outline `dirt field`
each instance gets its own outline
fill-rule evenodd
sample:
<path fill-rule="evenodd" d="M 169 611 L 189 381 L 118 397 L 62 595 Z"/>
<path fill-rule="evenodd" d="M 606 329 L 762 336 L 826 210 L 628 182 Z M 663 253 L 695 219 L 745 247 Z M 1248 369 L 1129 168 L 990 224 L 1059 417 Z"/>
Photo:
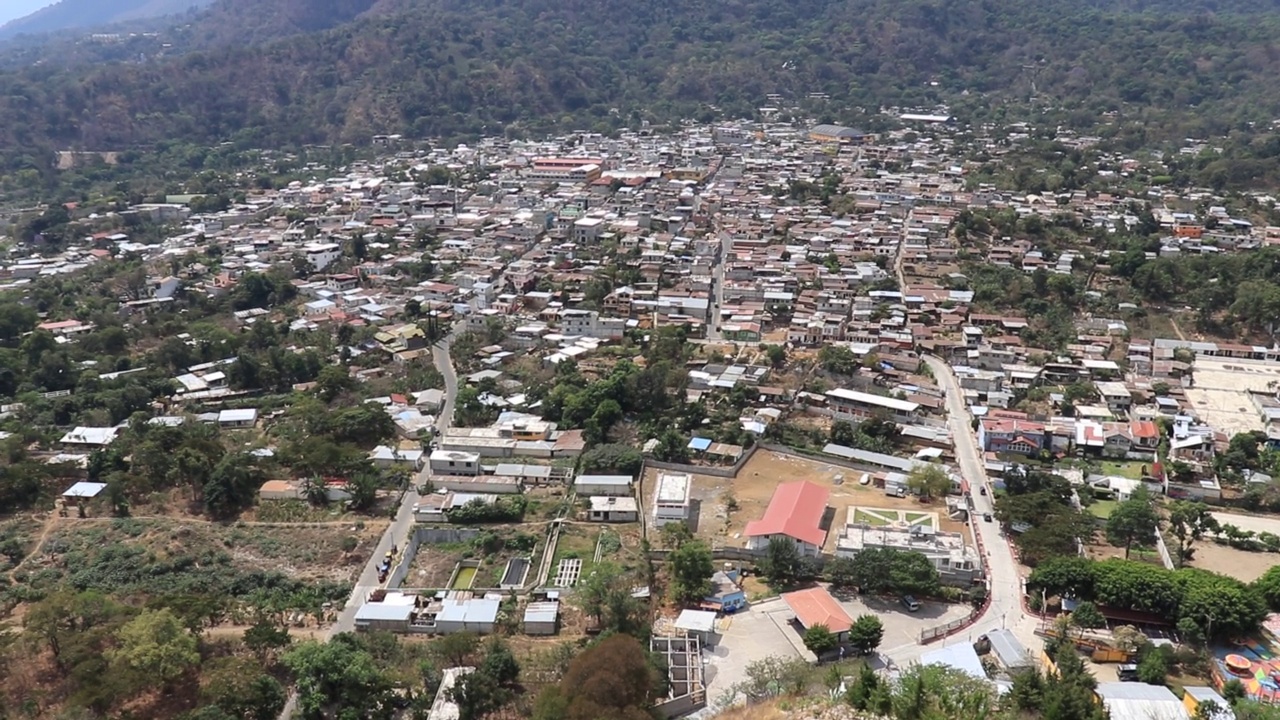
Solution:
<path fill-rule="evenodd" d="M 477 553 L 469 543 L 450 543 L 446 544 L 420 545 L 401 587 L 409 588 L 445 588 L 456 565 L 461 560 L 473 558 Z"/>
<path fill-rule="evenodd" d="M 1095 560 L 1102 560 L 1116 558 L 1123 559 L 1125 555 L 1124 547 L 1114 547 L 1108 544 L 1099 536 L 1099 544 L 1086 544 L 1085 549 L 1088 557 Z M 1128 560 L 1139 562 L 1144 562 L 1162 567 L 1164 567 L 1158 553 L 1153 550 L 1147 550 L 1132 548 Z"/>
<path fill-rule="evenodd" d="M 734 479 L 693 474 L 691 498 L 697 501 L 698 516 L 695 534 L 718 544 L 741 547 L 745 541 L 743 534 L 748 522 L 762 517 L 777 485 L 804 480 L 823 486 L 831 492 L 829 504 L 835 511 L 824 549 L 833 551 L 840 529 L 845 525 L 850 507 L 938 513 L 940 531 L 965 532 L 965 525 L 947 517 L 945 502 L 937 501 L 925 505 L 916 500 L 891 497 L 872 484 L 865 486 L 858 484 L 862 473 L 840 466 L 762 450 L 755 453 Z M 660 470 L 648 469 L 644 479 L 644 492 L 652 494 Z M 729 511 L 729 497 L 736 503 L 736 510 Z"/>
<path fill-rule="evenodd" d="M 402 587 L 438 589 L 446 588 L 457 563 L 463 560 L 479 560 L 481 564 L 475 576 L 473 588 L 494 588 L 499 586 L 509 560 L 516 557 L 531 557 L 531 573 L 535 573 L 545 545 L 545 536 L 538 527 L 535 531 L 516 526 L 486 528 L 493 535 L 486 541 L 485 537 L 469 542 L 423 545 L 418 548 Z"/>
<path fill-rule="evenodd" d="M 1201 418 L 1230 435 L 1242 432 L 1265 429 L 1250 400 L 1249 392 L 1268 392 L 1273 383 L 1280 380 L 1280 368 L 1262 362 L 1224 358 L 1197 358 L 1194 369 L 1195 388 L 1186 389 L 1186 396 Z"/>
<path fill-rule="evenodd" d="M 72 574 L 86 574 L 107 585 L 117 581 L 142 586 L 161 576 L 178 577 L 215 572 L 222 566 L 240 572 L 261 571 L 282 573 L 291 578 L 307 581 L 352 582 L 388 522 L 384 520 L 367 520 L 360 524 L 292 525 L 217 524 L 203 521 L 162 518 L 59 518 L 21 570 L 37 585 L 47 585 Z M 142 565 L 155 566 L 149 573 L 143 571 Z"/>
<path fill-rule="evenodd" d="M 1244 582 L 1251 582 L 1260 577 L 1277 562 L 1277 555 L 1264 552 L 1250 552 L 1221 545 L 1206 539 L 1194 545 L 1194 554 L 1189 566 L 1212 571 L 1233 577 Z"/>

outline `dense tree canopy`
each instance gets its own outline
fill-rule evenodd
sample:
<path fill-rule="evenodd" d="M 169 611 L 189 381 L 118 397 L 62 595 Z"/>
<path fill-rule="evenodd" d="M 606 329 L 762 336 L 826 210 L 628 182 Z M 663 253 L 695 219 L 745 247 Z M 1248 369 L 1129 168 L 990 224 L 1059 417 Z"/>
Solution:
<path fill-rule="evenodd" d="M 537 132 L 568 118 L 609 128 L 642 116 L 661 119 L 690 116 L 712 103 L 730 113 L 750 114 L 765 94 L 803 89 L 830 94 L 834 107 L 932 106 L 948 100 L 969 113 L 993 113 L 986 92 L 1022 102 L 1031 86 L 1068 122 L 1092 125 L 1108 110 L 1123 110 L 1152 127 L 1177 127 L 1174 137 L 1197 136 L 1275 117 L 1276 79 L 1261 70 L 1277 29 L 1275 7 L 1258 1 L 1207 12 L 1179 3 L 964 2 L 941 9 L 924 2 L 749 2 L 732 9 L 663 2 L 623 7 L 597 1 L 571 7 L 550 2 L 459 2 L 379 3 L 381 11 L 324 32 L 296 35 L 354 16 L 356 7 L 334 1 L 329 9 L 264 13 L 252 2 L 219 3 L 220 14 L 171 39 L 174 46 L 210 49 L 153 63 L 108 63 L 66 67 L 62 58 L 31 63 L 0 77 L 0 117 L 25 121 L 0 123 L 4 147 L 64 147 L 76 145 L 105 149 L 174 138 L 202 141 L 235 139 L 263 144 L 363 141 L 376 132 L 405 132 L 420 137 L 484 131 Z M 233 47 L 220 47 L 208 38 L 234 38 Z M 259 46 L 244 43 L 285 36 Z"/>
<path fill-rule="evenodd" d="M 539 698 L 533 716 L 537 720 L 597 720 L 604 717 L 620 720 L 650 720 L 649 705 L 661 682 L 642 645 L 630 636 L 615 633 L 575 657 L 559 686 L 548 686 Z"/>

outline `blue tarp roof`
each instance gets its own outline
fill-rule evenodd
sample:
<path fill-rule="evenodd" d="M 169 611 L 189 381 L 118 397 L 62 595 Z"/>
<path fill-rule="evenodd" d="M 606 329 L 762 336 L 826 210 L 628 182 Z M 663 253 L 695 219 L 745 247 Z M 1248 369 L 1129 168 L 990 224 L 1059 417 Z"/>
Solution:
<path fill-rule="evenodd" d="M 689 443 L 688 448 L 691 449 L 701 451 L 706 451 L 712 445 L 712 439 L 693 437 Z"/>

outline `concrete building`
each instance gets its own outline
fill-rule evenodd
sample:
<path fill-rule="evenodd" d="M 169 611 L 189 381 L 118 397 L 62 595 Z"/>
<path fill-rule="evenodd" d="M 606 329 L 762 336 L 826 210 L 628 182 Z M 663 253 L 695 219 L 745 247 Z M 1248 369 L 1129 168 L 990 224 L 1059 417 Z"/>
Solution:
<path fill-rule="evenodd" d="M 668 675 L 668 695 L 656 703 L 655 708 L 663 717 L 672 718 L 686 715 L 706 706 L 706 692 L 701 644 L 696 636 L 672 637 L 653 636 L 650 640 L 650 650 L 664 659 Z"/>
<path fill-rule="evenodd" d="M 435 618 L 436 631 L 441 634 L 447 634 L 466 631 L 488 634 L 493 632 L 500 606 L 500 600 L 487 598 L 448 599 L 444 600 L 440 609 Z"/>
<path fill-rule="evenodd" d="M 625 523 L 638 521 L 638 504 L 635 498 L 631 497 L 593 496 L 590 500 L 589 520 L 595 522 Z"/>
<path fill-rule="evenodd" d="M 1137 682 L 1111 682 L 1097 684 L 1096 695 L 1112 720 L 1186 720 L 1190 717 L 1182 701 L 1166 687 Z"/>
<path fill-rule="evenodd" d="M 658 527 L 673 522 L 686 522 L 688 518 L 691 481 L 691 476 L 687 474 L 662 472 L 659 476 L 653 504 L 654 508 L 654 526 Z"/>
<path fill-rule="evenodd" d="M 558 632 L 559 600 L 531 601 L 527 606 L 523 616 L 522 629 L 525 634 L 538 636 L 553 635 Z"/>
<path fill-rule="evenodd" d="M 825 393 L 826 398 L 834 420 L 842 420 L 857 424 L 867 418 L 883 415 L 901 424 L 911 424 L 917 421 L 920 407 L 918 403 L 862 392 L 837 388 Z"/>
<path fill-rule="evenodd" d="M 303 255 L 315 271 L 322 271 L 342 256 L 341 246 L 335 243 L 312 243 L 303 247 Z"/>
<path fill-rule="evenodd" d="M 476 453 L 451 450 L 434 450 L 429 457 L 429 466 L 432 474 L 449 475 L 455 476 L 462 475 L 478 475 L 483 471 L 480 462 L 480 455 Z"/>
<path fill-rule="evenodd" d="M 354 622 L 356 631 L 373 631 L 408 632 L 415 607 L 415 596 L 393 592 L 386 595 L 382 600 L 363 604 L 357 611 Z"/>
<path fill-rule="evenodd" d="M 229 409 L 220 411 L 218 415 L 218 425 L 224 428 L 251 428 L 256 424 L 258 413 L 256 409 L 248 408 L 243 409 Z"/>
<path fill-rule="evenodd" d="M 837 540 L 835 556 L 852 558 L 864 549 L 877 548 L 890 548 L 903 551 L 918 552 L 928 558 L 937 569 L 944 583 L 963 587 L 971 584 L 981 573 L 981 560 L 976 551 L 965 543 L 964 536 L 959 533 L 942 532 L 928 525 L 911 525 L 907 527 L 875 526 L 863 523 L 849 523 L 842 529 Z"/>
<path fill-rule="evenodd" d="M 681 611 L 673 626 L 677 629 L 684 632 L 687 637 L 696 637 L 703 647 L 714 647 L 717 641 L 715 624 L 717 615 L 714 611 L 687 609 Z"/>
<path fill-rule="evenodd" d="M 747 603 L 746 593 L 741 586 L 738 571 L 732 569 L 716 570 L 711 579 L 711 593 L 704 598 L 703 604 L 725 613 L 731 613 L 746 607 Z"/>
<path fill-rule="evenodd" d="M 580 496 L 599 496 L 622 497 L 631 496 L 633 477 L 625 475 L 580 475 L 574 481 L 574 490 Z"/>

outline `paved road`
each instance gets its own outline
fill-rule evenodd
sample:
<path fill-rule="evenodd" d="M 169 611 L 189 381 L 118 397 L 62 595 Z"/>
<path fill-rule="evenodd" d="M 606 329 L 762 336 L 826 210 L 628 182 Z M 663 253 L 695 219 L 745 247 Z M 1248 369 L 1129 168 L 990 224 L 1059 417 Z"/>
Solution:
<path fill-rule="evenodd" d="M 981 514 L 994 512 L 993 498 L 975 435 L 971 427 L 972 420 L 964 401 L 958 382 L 949 365 L 937 357 L 925 355 L 924 359 L 945 394 L 955 453 L 960 470 L 974 491 L 973 500 L 976 513 L 973 522 L 986 550 L 986 561 L 992 601 L 988 610 L 970 632 L 974 638 L 983 633 L 1004 627 L 1012 630 L 1027 648 L 1034 651 L 1040 643 L 1034 634 L 1037 620 L 1024 612 L 1021 600 L 1023 593 L 1022 580 L 1008 540 L 1001 534 L 999 523 L 982 521 Z M 978 488 L 987 487 L 987 495 L 981 495 Z"/>
<path fill-rule="evenodd" d="M 405 546 L 414 523 L 413 506 L 419 502 L 418 483 L 411 481 L 399 507 L 395 518 L 380 539 L 369 561 L 362 571 L 352 592 L 334 624 L 328 628 L 324 636 L 326 640 L 339 633 L 355 631 L 354 619 L 356 614 L 371 592 L 381 586 L 378 580 L 378 566 L 387 551 L 394 546 L 401 548 Z M 438 432 L 442 432 L 452 424 L 454 401 L 457 394 L 457 378 L 450 359 L 449 346 L 453 338 L 452 334 L 433 347 L 433 361 L 436 368 L 444 377 L 446 394 L 437 423 Z M 290 720 L 296 711 L 297 701 L 297 692 L 292 690 L 278 720 Z"/>
<path fill-rule="evenodd" d="M 708 342 L 722 341 L 721 314 L 724 298 L 724 265 L 728 255 L 732 250 L 732 239 L 722 238 L 720 252 L 713 268 L 712 280 L 713 286 L 709 298 L 710 305 L 708 311 L 707 325 L 705 336 Z M 714 173 L 707 177 L 703 185 L 704 190 L 709 189 L 714 182 L 716 176 L 723 167 L 728 156 L 722 155 Z M 720 218 L 718 212 L 713 219 L 712 231 L 718 234 L 720 226 Z"/>

